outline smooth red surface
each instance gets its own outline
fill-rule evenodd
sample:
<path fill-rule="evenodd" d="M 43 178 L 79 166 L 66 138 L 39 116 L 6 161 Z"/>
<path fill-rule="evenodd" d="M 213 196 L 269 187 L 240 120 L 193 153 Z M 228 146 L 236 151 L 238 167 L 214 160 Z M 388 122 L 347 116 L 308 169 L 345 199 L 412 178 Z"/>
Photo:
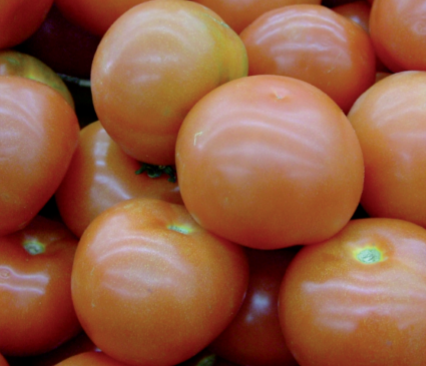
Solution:
<path fill-rule="evenodd" d="M 286 6 L 266 13 L 254 21 L 241 33 L 241 37 L 247 49 L 249 61 L 249 75 L 270 74 L 283 75 L 306 81 L 319 88 L 333 99 L 342 109 L 346 113 L 360 94 L 373 84 L 375 79 L 375 53 L 368 33 L 348 19 L 332 10 L 320 5 L 301 4 Z"/>
<path fill-rule="evenodd" d="M 76 254 L 72 275 L 72 293 L 75 308 L 83 328 L 96 345 L 104 352 L 114 358 L 130 365 L 150 366 L 173 365 L 186 360 L 198 353 L 226 328 L 241 306 L 248 282 L 248 263 L 243 249 L 237 245 L 215 236 L 197 225 L 183 206 L 159 200 L 137 198 L 120 203 L 105 211 L 92 222 L 82 236 Z"/>
<path fill-rule="evenodd" d="M 119 19 L 104 36 L 96 52 L 92 67 L 91 77 L 94 107 L 103 126 L 124 151 L 139 161 L 159 165 L 174 164 L 174 152 L 177 133 L 184 118 L 193 105 L 203 96 L 218 86 L 230 80 L 247 75 L 247 56 L 243 43 L 236 33 L 226 25 L 218 15 L 202 5 L 189 1 L 149 1 L 134 7 Z"/>
<path fill-rule="evenodd" d="M 259 249 L 276 249 L 299 244 L 310 244 L 328 238 L 336 233 L 349 221 L 359 203 L 363 185 L 364 167 L 361 149 L 353 128 L 340 108 L 327 95 L 308 83 L 292 78 L 274 75 L 259 75 L 232 81 L 216 89 L 195 105 L 186 118 L 179 132 L 176 153 L 178 180 L 183 200 L 188 210 L 198 223 L 214 233 L 240 244 Z"/>
<path fill-rule="evenodd" d="M 16 76 L 1 76 L 0 81 L 0 129 L 2 137 L 0 148 L 0 235 L 11 233 L 24 227 L 34 217 L 53 195 L 65 174 L 78 143 L 79 124 L 74 110 L 61 95 L 50 87 L 39 82 Z"/>
<path fill-rule="evenodd" d="M 279 299 L 279 312 L 287 345 L 301 366 L 343 365 L 347 366 L 372 365 L 405 366 L 418 366 L 426 364 L 426 266 L 426 229 L 403 220 L 369 218 L 351 221 L 346 227 L 330 240 L 302 248 L 290 264 L 285 274 Z"/>
<path fill-rule="evenodd" d="M 146 197 L 162 199 L 169 202 L 183 204 L 178 185 L 169 181 L 167 174 L 157 178 L 149 178 L 146 173 L 138 175 L 134 173 L 142 166 L 139 162 L 124 153 L 105 131 L 99 121 L 90 124 L 81 130 L 79 143 L 66 174 L 55 194 L 55 199 L 62 218 L 68 227 L 79 237 L 94 218 L 106 209 L 119 202 L 128 199 L 138 197 Z"/>
<path fill-rule="evenodd" d="M 76 335 L 80 332 L 81 328 L 76 316 L 71 298 L 71 272 L 74 256 L 78 241 L 76 237 L 61 223 L 38 216 L 24 229 L 12 234 L 0 237 L 0 353 L 6 356 L 25 356 L 39 354 L 50 351 Z"/>

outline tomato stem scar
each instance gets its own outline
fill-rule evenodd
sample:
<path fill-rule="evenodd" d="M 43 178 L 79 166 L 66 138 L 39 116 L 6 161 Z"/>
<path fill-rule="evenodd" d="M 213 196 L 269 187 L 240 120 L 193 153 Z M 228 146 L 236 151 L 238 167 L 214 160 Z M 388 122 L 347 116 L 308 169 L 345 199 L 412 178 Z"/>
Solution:
<path fill-rule="evenodd" d="M 35 255 L 40 254 L 45 252 L 46 246 L 42 243 L 38 241 L 34 240 L 28 240 L 23 243 L 23 244 L 24 249 L 31 255 Z"/>
<path fill-rule="evenodd" d="M 367 264 L 371 264 L 379 262 L 383 260 L 383 256 L 382 252 L 378 249 L 374 247 L 366 247 L 368 248 L 363 248 L 360 250 L 356 252 L 356 256 L 357 260 L 363 263 Z"/>

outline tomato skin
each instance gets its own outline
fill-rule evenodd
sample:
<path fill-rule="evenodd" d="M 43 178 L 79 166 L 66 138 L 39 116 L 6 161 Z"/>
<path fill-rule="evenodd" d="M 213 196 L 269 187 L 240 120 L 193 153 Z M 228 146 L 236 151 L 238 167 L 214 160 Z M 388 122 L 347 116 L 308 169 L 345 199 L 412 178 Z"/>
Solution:
<path fill-rule="evenodd" d="M 426 193 L 423 188 L 426 181 L 426 173 L 424 169 L 426 162 L 425 142 L 426 126 L 424 115 L 426 72 L 416 71 L 407 71 L 390 75 L 378 82 L 358 99 L 349 113 L 348 117 L 356 132 L 363 151 L 365 164 L 365 181 L 361 200 L 361 204 L 370 216 L 398 218 L 413 222 L 426 228 L 426 213 L 423 208 L 426 203 Z"/>
<path fill-rule="evenodd" d="M 65 223 L 76 236 L 80 237 L 91 221 L 104 210 L 123 200 L 142 196 L 161 199 L 174 203 L 183 204 L 177 183 L 168 181 L 169 177 L 165 175 L 157 178 L 149 178 L 147 174 L 134 174 L 142 166 L 139 162 L 124 153 L 119 147 L 109 136 L 98 120 L 83 128 L 80 132 L 80 141 L 66 174 L 55 194 L 56 202 L 61 216 Z"/>
<path fill-rule="evenodd" d="M 370 33 L 376 52 L 385 65 L 393 72 L 398 72 L 408 70 L 422 70 L 426 71 L 426 46 L 424 18 L 426 17 L 426 9 L 422 0 L 378 0 L 373 2 L 370 17 Z"/>
<path fill-rule="evenodd" d="M 355 133 L 347 118 L 336 104 L 325 94 L 313 86 L 300 80 L 276 75 L 258 75 L 232 81 L 216 89 L 195 105 L 186 118 L 179 132 L 176 150 L 176 166 L 182 198 L 186 207 L 199 224 L 216 234 L 237 243 L 256 249 L 276 249 L 299 244 L 307 244 L 326 239 L 337 232 L 348 222 L 358 205 L 362 189 L 364 171 L 362 153 Z"/>
<path fill-rule="evenodd" d="M 304 3 L 309 4 L 320 4 L 322 0 L 271 0 L 267 1 L 259 0 L 192 0 L 207 7 L 214 11 L 223 18 L 226 23 L 236 32 L 239 33 L 261 15 L 266 12 L 274 9 L 289 5 Z"/>
<path fill-rule="evenodd" d="M 247 56 L 243 43 L 236 33 L 229 28 L 216 13 L 199 4 L 189 1 L 149 1 L 136 6 L 121 16 L 108 31 L 103 38 L 94 57 L 91 76 L 94 107 L 101 123 L 108 133 L 127 154 L 142 162 L 158 165 L 173 165 L 176 136 L 184 117 L 196 101 L 216 87 L 230 80 L 248 75 Z"/>
<path fill-rule="evenodd" d="M 342 109 L 346 113 L 360 94 L 373 84 L 375 79 L 375 53 L 369 36 L 365 31 L 343 16 L 324 6 L 309 4 L 299 4 L 286 6 L 263 14 L 247 27 L 240 35 L 246 47 L 249 60 L 249 75 L 272 74 L 288 76 L 303 80 L 316 86 L 332 98 Z"/>
<path fill-rule="evenodd" d="M 92 222 L 82 236 L 76 254 L 72 276 L 72 293 L 75 308 L 83 328 L 96 345 L 108 355 L 126 364 L 147 366 L 162 365 L 173 365 L 185 361 L 205 348 L 230 322 L 241 305 L 248 283 L 248 262 L 242 247 L 215 236 L 198 226 L 183 206 L 146 198 L 136 198 L 118 204 L 105 211 Z"/>
<path fill-rule="evenodd" d="M 39 354 L 49 351 L 75 336 L 82 330 L 75 313 L 71 297 L 71 272 L 74 256 L 78 241 L 76 237 L 61 223 L 38 216 L 36 216 L 25 229 L 0 238 L 0 354 L 11 356 L 23 356 Z M 45 250 L 37 254 L 30 254 L 30 248 L 42 248 L 43 245 Z"/>
<path fill-rule="evenodd" d="M 334 237 L 326 241 L 302 248 L 290 264 L 284 276 L 279 299 L 279 313 L 287 345 L 301 366 L 344 365 L 350 366 L 361 365 L 418 366 L 426 364 L 426 268 L 424 264 L 426 257 L 426 232 L 424 228 L 405 221 L 393 219 L 367 218 L 352 221 Z"/>
<path fill-rule="evenodd" d="M 128 366 L 128 365 L 113 359 L 102 353 L 98 352 L 85 352 L 80 354 L 73 356 L 57 364 L 56 366 Z"/>
<path fill-rule="evenodd" d="M 298 365 L 287 347 L 279 324 L 278 313 L 278 298 L 280 286 L 286 269 L 292 259 L 297 252 L 298 248 L 293 247 L 272 251 L 250 249 L 246 250 L 249 262 L 250 272 L 248 289 L 242 306 L 230 325 L 210 344 L 209 348 L 213 353 L 233 362 L 239 365 L 262 366 L 293 366 Z"/>
<path fill-rule="evenodd" d="M 52 5 L 54 0 L 15 0 L 11 1 L 0 1 L 0 49 L 6 49 L 17 45 L 33 34 L 42 23 Z"/>
<path fill-rule="evenodd" d="M 67 169 L 78 142 L 79 124 L 75 112 L 62 96 L 50 87 L 29 79 L 15 76 L 0 76 L 0 129 L 2 133 L 2 143 L 0 147 L 0 224 L 0 235 L 6 235 L 22 228 L 36 215 L 54 193 L 63 177 Z"/>

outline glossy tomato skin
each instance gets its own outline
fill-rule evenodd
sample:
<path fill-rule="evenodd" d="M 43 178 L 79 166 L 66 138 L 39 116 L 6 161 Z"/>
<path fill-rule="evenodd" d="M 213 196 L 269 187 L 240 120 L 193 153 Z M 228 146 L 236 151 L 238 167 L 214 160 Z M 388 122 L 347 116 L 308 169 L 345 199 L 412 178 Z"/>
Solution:
<path fill-rule="evenodd" d="M 94 58 L 91 75 L 94 106 L 99 119 L 106 130 L 125 152 L 139 161 L 159 165 L 167 165 L 174 164 L 174 152 L 176 136 L 184 117 L 192 106 L 203 96 L 216 87 L 230 80 L 247 75 L 247 56 L 243 43 L 236 33 L 229 28 L 216 13 L 201 5 L 190 1 L 165 1 L 149 1 L 134 7 L 116 21 L 102 39 Z"/>
<path fill-rule="evenodd" d="M 64 360 L 55 366 L 128 366 L 128 365 L 113 359 L 103 353 L 90 351 L 92 352 L 85 352 L 71 357 Z"/>
<path fill-rule="evenodd" d="M 414 222 L 426 228 L 426 213 L 423 208 L 426 203 L 426 194 L 424 190 L 426 179 L 426 173 L 424 167 L 426 163 L 425 141 L 426 125 L 424 113 L 426 73 L 418 71 L 408 71 L 390 75 L 378 82 L 358 99 L 349 113 L 348 116 L 356 132 L 363 151 L 365 163 L 365 180 L 361 203 L 370 216 L 398 218 Z"/>
<path fill-rule="evenodd" d="M 0 353 L 9 356 L 23 356 L 39 354 L 49 351 L 75 336 L 81 329 L 75 313 L 71 297 L 71 272 L 75 251 L 78 243 L 77 239 L 62 223 L 44 218 L 37 215 L 26 228 L 12 234 L 0 237 Z"/>
<path fill-rule="evenodd" d="M 370 21 L 370 33 L 376 51 L 379 57 L 383 62 L 391 71 L 396 72 L 408 70 L 422 70 L 426 71 L 426 44 L 424 19 L 426 16 L 426 8 L 423 0 L 378 0 L 373 2 L 372 7 Z"/>
<path fill-rule="evenodd" d="M 6 49 L 17 45 L 33 34 L 42 23 L 52 5 L 54 0 L 19 0 L 7 1 L 0 1 L 0 49 Z"/>
<path fill-rule="evenodd" d="M 325 94 L 313 86 L 297 79 L 274 75 L 259 75 L 232 81 L 216 89 L 200 101 L 189 113 L 180 130 L 176 150 L 176 166 L 181 194 L 186 207 L 200 225 L 217 234 L 237 243 L 257 249 L 277 249 L 300 244 L 307 244 L 326 239 L 341 229 L 355 212 L 362 191 L 364 170 L 362 153 L 354 130 L 340 108 Z"/>
<path fill-rule="evenodd" d="M 352 366 L 357 365 L 421 366 L 426 363 L 426 269 L 424 265 L 426 258 L 426 229 L 405 221 L 393 219 L 368 218 L 352 221 L 334 237 L 326 241 L 302 248 L 290 264 L 285 274 L 279 297 L 279 312 L 283 330 L 288 346 L 300 364 L 305 366 L 342 365 Z"/>
<path fill-rule="evenodd" d="M 205 348 L 230 323 L 241 305 L 248 283 L 248 262 L 242 247 L 215 236 L 197 225 L 183 206 L 146 198 L 136 198 L 118 204 L 105 211 L 94 220 L 85 231 L 79 243 L 72 273 L 72 291 L 75 309 L 85 331 L 97 346 L 108 355 L 127 364 L 148 366 L 173 365 L 185 361 Z"/>
<path fill-rule="evenodd" d="M 329 95 L 342 109 L 346 113 L 360 94 L 373 84 L 375 79 L 375 53 L 369 35 L 361 28 L 343 16 L 324 6 L 309 4 L 300 4 L 287 6 L 267 12 L 253 22 L 241 33 L 241 37 L 246 47 L 249 60 L 249 75 L 270 74 L 289 76 L 309 82 Z"/>
<path fill-rule="evenodd" d="M 322 0 L 270 0 L 268 1 L 258 0 L 192 0 L 194 1 L 208 7 L 220 15 L 227 24 L 238 33 L 242 31 L 250 24 L 261 15 L 266 12 L 274 9 L 289 5 L 304 3 L 309 4 L 320 4 Z"/>
<path fill-rule="evenodd" d="M 140 163 L 123 152 L 119 147 L 109 136 L 98 120 L 88 125 L 81 130 L 79 144 L 65 176 L 55 194 L 56 202 L 62 218 L 74 234 L 80 237 L 91 221 L 104 210 L 121 201 L 128 199 L 142 196 L 161 199 L 169 202 L 183 204 L 177 182 L 170 182 L 167 174 L 157 178 L 151 178 L 146 174 L 135 174 L 141 167 Z"/>
<path fill-rule="evenodd" d="M 2 142 L 0 146 L 0 224 L 0 235 L 6 235 L 22 228 L 36 215 L 54 193 L 64 176 L 78 143 L 79 124 L 75 112 L 62 96 L 50 87 L 35 81 L 15 76 L 0 76 L 0 129 L 2 133 Z"/>
<path fill-rule="evenodd" d="M 213 353 L 233 362 L 239 365 L 262 366 L 293 366 L 298 365 L 286 345 L 278 317 L 278 297 L 281 283 L 286 269 L 299 248 L 292 247 L 278 250 L 259 250 L 246 248 L 249 264 L 250 272 L 248 289 L 242 307 L 230 325 L 210 344 L 209 348 Z"/>

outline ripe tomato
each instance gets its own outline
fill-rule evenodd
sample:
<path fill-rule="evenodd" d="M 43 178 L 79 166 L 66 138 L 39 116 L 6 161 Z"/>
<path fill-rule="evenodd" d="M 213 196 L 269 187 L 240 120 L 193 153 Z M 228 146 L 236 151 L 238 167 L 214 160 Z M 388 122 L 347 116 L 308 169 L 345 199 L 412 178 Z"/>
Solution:
<path fill-rule="evenodd" d="M 274 75 L 258 75 L 235 80 L 217 88 L 197 103 L 187 116 L 179 132 L 176 150 L 176 166 L 181 194 L 186 207 L 200 225 L 223 237 L 240 244 L 259 249 L 276 249 L 299 244 L 306 244 L 326 239 L 337 232 L 347 223 L 358 206 L 363 184 L 364 167 L 360 145 L 353 129 L 344 113 L 327 95 L 308 83 L 292 78 Z"/>
<path fill-rule="evenodd" d="M 293 366 L 297 365 L 285 342 L 278 318 L 278 298 L 280 286 L 286 269 L 292 259 L 297 252 L 298 248 L 292 247 L 279 250 L 267 251 L 263 250 L 247 249 L 250 271 L 248 290 L 241 308 L 229 326 L 210 344 L 209 349 L 214 353 L 239 365 L 262 366 Z"/>
<path fill-rule="evenodd" d="M 174 203 L 182 204 L 182 200 L 177 183 L 169 181 L 166 175 L 156 178 L 151 178 L 146 174 L 134 174 L 142 166 L 139 162 L 124 153 L 105 131 L 98 120 L 83 128 L 80 133 L 80 142 L 65 176 L 55 194 L 56 201 L 61 217 L 74 234 L 80 237 L 90 222 L 104 210 L 123 200 L 142 196 L 161 199 Z"/>
<path fill-rule="evenodd" d="M 52 5 L 54 0 L 2 0 L 0 3 L 0 49 L 6 49 L 17 45 L 33 34 L 42 23 Z"/>
<path fill-rule="evenodd" d="M 189 110 L 200 98 L 219 85 L 247 74 L 247 56 L 243 43 L 236 33 L 229 28 L 217 14 L 201 5 L 190 1 L 165 1 L 149 1 L 134 7 L 116 21 L 103 38 L 97 50 L 92 67 L 92 81 L 93 101 L 99 120 L 110 135 L 123 149 L 129 155 L 142 162 L 160 165 L 174 164 L 174 153 L 176 136 L 183 119 Z"/>
<path fill-rule="evenodd" d="M 128 365 L 113 359 L 105 354 L 97 352 L 86 352 L 79 354 L 66 359 L 56 365 L 57 366 L 128 366 Z"/>
<path fill-rule="evenodd" d="M 95 35 L 103 36 L 109 28 L 121 15 L 134 6 L 150 0 L 122 0 L 118 1 L 114 0 L 55 0 L 55 3 L 58 7 L 63 15 L 71 22 L 87 30 Z"/>
<path fill-rule="evenodd" d="M 365 163 L 365 180 L 361 203 L 370 216 L 399 218 L 413 222 L 426 227 L 426 192 L 424 188 L 426 181 L 426 152 L 424 147 L 426 143 L 426 121 L 424 115 L 424 106 L 426 102 L 426 72 L 416 71 L 407 71 L 390 75 L 378 82 L 359 98 L 349 113 L 348 116 L 356 132 L 363 151 Z"/>
<path fill-rule="evenodd" d="M 242 247 L 215 236 L 197 225 L 183 206 L 148 198 L 136 198 L 119 203 L 98 216 L 85 231 L 78 245 L 72 275 L 72 293 L 76 312 L 86 333 L 101 350 L 110 356 L 129 365 L 151 366 L 174 365 L 188 359 L 202 350 L 225 329 L 237 312 L 243 300 L 248 280 L 248 262 Z"/>
<path fill-rule="evenodd" d="M 0 235 L 6 235 L 24 227 L 39 212 L 56 190 L 64 176 L 78 143 L 79 124 L 75 112 L 62 96 L 50 87 L 36 81 L 14 76 L 0 76 L 0 129 L 1 133 L 0 160 Z"/>
<path fill-rule="evenodd" d="M 194 1 L 208 7 L 222 17 L 227 24 L 236 32 L 239 33 L 261 15 L 266 12 L 275 9 L 285 6 L 302 3 L 313 4 L 320 4 L 322 0 L 271 0 L 267 1 L 261 0 L 192 0 Z"/>
<path fill-rule="evenodd" d="M 391 71 L 396 72 L 407 70 L 426 70 L 426 39 L 425 35 L 426 27 L 425 21 L 426 15 L 426 8 L 423 0 L 375 0 L 372 6 L 370 18 L 370 34 L 378 56 Z"/>
<path fill-rule="evenodd" d="M 375 79 L 375 53 L 369 35 L 361 28 L 343 16 L 321 5 L 301 4 L 286 6 L 263 14 L 247 27 L 241 34 L 241 38 L 246 46 L 249 60 L 249 75 L 268 74 L 275 74 L 293 77 L 311 83 L 329 95 L 342 109 L 346 113 L 360 94 L 373 84 Z"/>
<path fill-rule="evenodd" d="M 418 366 L 426 364 L 426 266 L 426 229 L 405 221 L 393 219 L 367 218 L 352 221 L 334 237 L 326 241 L 302 248 L 291 262 L 284 276 L 279 299 L 279 312 L 282 328 L 289 348 L 299 363 L 304 366 L 343 365 L 347 366 L 372 365 L 401 366 Z"/>
<path fill-rule="evenodd" d="M 9 235 L 0 237 L 0 351 L 3 355 L 22 356 L 38 354 L 49 351 L 75 336 L 81 329 L 75 313 L 71 297 L 71 273 L 74 256 L 78 241 L 75 237 L 62 223 L 36 216 L 26 228 Z"/>

